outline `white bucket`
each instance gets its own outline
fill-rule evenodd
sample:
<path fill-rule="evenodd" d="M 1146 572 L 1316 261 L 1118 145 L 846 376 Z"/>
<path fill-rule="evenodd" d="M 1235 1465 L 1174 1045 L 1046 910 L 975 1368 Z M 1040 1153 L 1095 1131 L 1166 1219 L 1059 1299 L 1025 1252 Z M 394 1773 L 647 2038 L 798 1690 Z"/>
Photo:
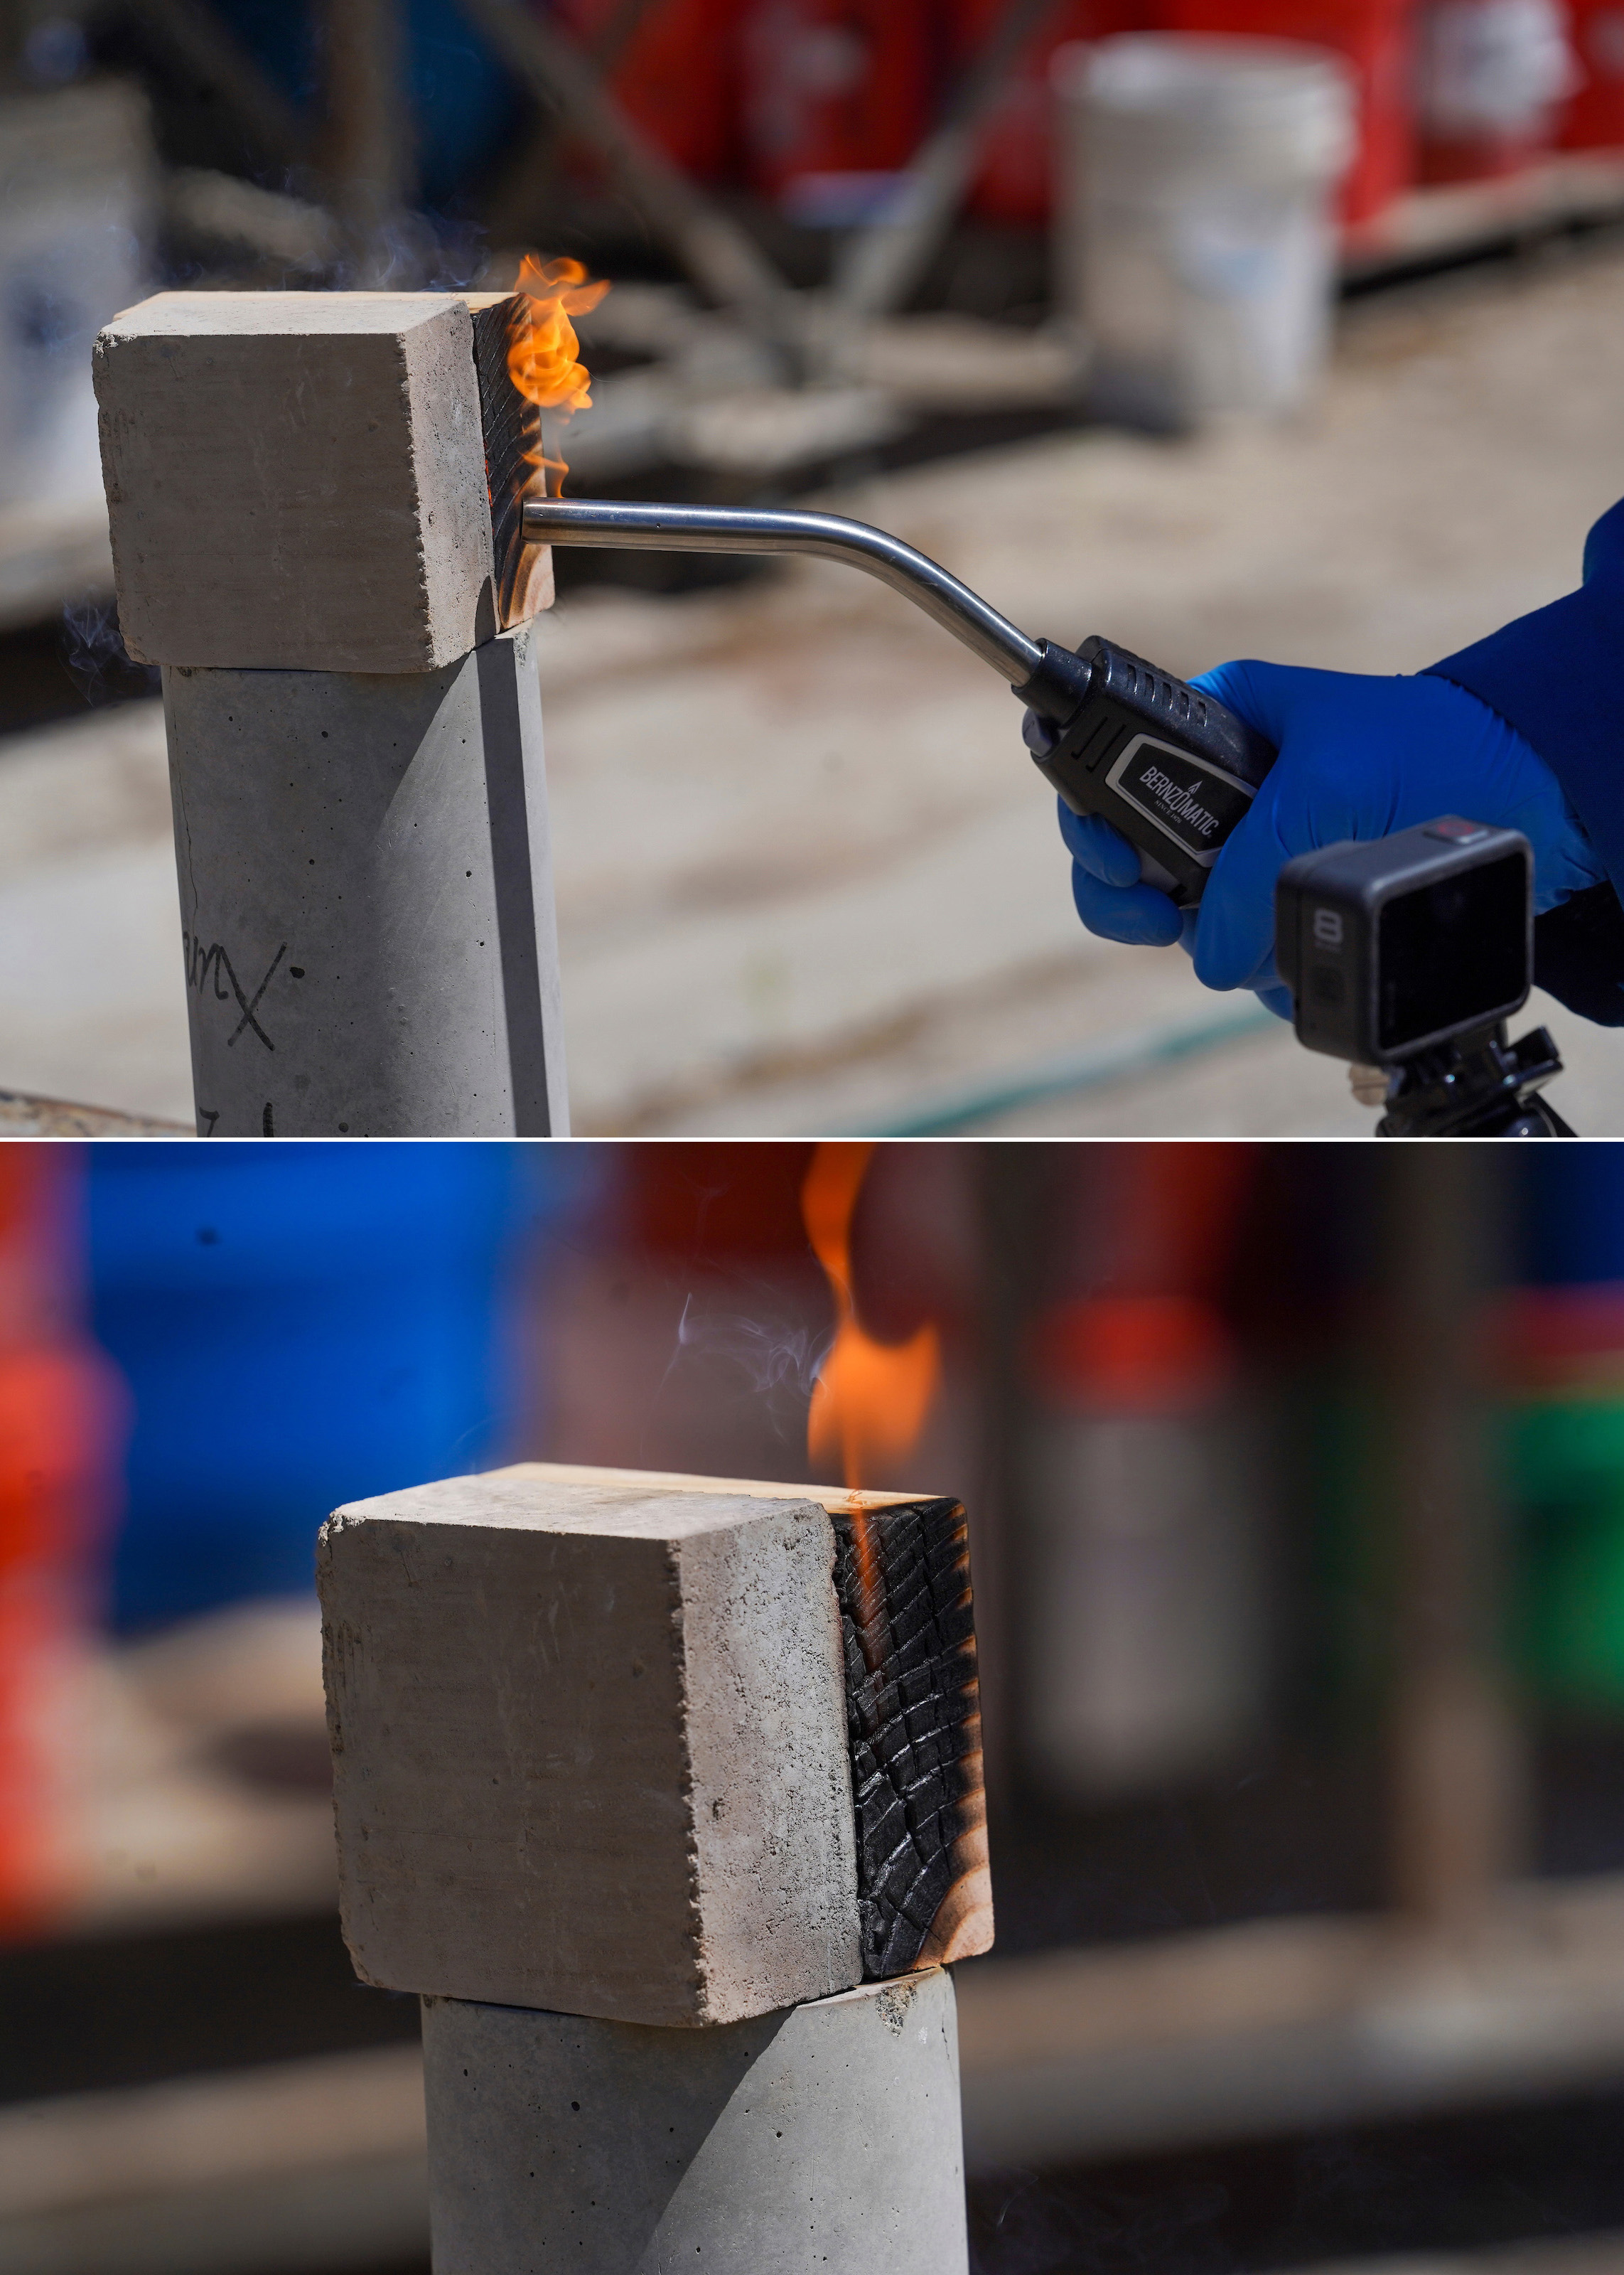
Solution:
<path fill-rule="evenodd" d="M 1340 58 L 1318 49 L 1253 37 L 1131 34 L 1058 51 L 1053 70 L 1061 117 L 1057 278 L 1063 306 L 1087 334 L 1092 353 L 1090 399 L 1099 414 L 1159 427 L 1187 428 L 1218 412 L 1278 417 L 1296 409 L 1312 391 L 1327 354 L 1336 252 L 1332 196 L 1355 150 L 1352 78 Z"/>

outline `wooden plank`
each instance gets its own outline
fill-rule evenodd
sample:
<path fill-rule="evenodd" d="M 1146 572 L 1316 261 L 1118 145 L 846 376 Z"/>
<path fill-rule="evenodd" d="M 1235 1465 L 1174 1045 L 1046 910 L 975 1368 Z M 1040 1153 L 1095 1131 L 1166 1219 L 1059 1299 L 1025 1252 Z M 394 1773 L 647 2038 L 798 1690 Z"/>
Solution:
<path fill-rule="evenodd" d="M 64 2097 L 0 2110 L 0 2275 L 72 2275 L 92 2266 L 102 2275 L 285 2275 L 291 2267 L 366 2266 L 427 2256 L 428 2223 L 421 2059 L 415 2044 L 183 2078 L 158 2085 Z"/>
<path fill-rule="evenodd" d="M 59 1137 L 65 1138 L 192 1138 L 195 1133 L 190 1126 L 158 1118 L 133 1115 L 0 1090 L 0 1136 L 10 1138 Z"/>
<path fill-rule="evenodd" d="M 551 606 L 554 596 L 552 548 L 525 542 L 522 533 L 522 506 L 526 498 L 547 495 L 541 410 L 513 387 L 508 373 L 508 355 L 516 314 L 525 298 L 515 293 L 468 294 L 473 322 L 473 343 L 484 433 L 487 488 L 491 507 L 497 620 L 505 629 Z"/>
<path fill-rule="evenodd" d="M 1458 258 L 1578 224 L 1600 223 L 1624 216 L 1624 155 L 1600 152 L 1557 155 L 1512 176 L 1488 181 L 1421 188 L 1409 192 L 1369 223 L 1349 233 L 1343 248 L 1341 268 L 1344 278 L 1366 283 L 1427 262 Z"/>
<path fill-rule="evenodd" d="M 0 2216 L 6 2220 L 97 2202 L 123 2203 L 208 2182 L 268 2178 L 376 2157 L 393 2158 L 422 2150 L 424 2136 L 420 2052 L 414 2044 L 267 2065 L 215 2076 L 189 2076 L 135 2090 L 83 2093 L 0 2109 Z"/>
<path fill-rule="evenodd" d="M 1624 2275 L 1624 2231 L 1605 2231 L 1594 2233 L 1534 2236 L 1487 2249 L 1392 2253 L 1363 2259 L 1319 2263 L 1302 2275 Z"/>
<path fill-rule="evenodd" d="M 572 136 L 593 148 L 653 235 L 662 237 L 705 294 L 772 336 L 791 337 L 800 305 L 754 239 L 727 208 L 668 159 L 659 144 L 646 135 L 609 92 L 593 59 L 555 22 L 536 17 L 517 0 L 465 0 L 465 11 L 507 64 L 543 105 L 563 115 Z"/>
<path fill-rule="evenodd" d="M 968 2169 L 975 2173 L 1297 2135 L 1320 2128 L 1547 2097 L 1624 2080 L 1624 1878 L 1524 1886 L 1502 1895 L 1469 1944 L 1422 1938 L 1384 1916 L 1252 1921 L 1215 1931 L 1113 1948 L 1065 1950 L 987 1962 L 958 1974 Z"/>
<path fill-rule="evenodd" d="M 837 1545 L 835 1579 L 842 1621 L 857 1853 L 859 1916 L 864 1976 L 881 1978 L 920 1965 L 969 1956 L 989 1948 L 993 1936 L 967 1523 L 960 1503 L 935 1499 L 871 1512 L 831 1508 Z"/>

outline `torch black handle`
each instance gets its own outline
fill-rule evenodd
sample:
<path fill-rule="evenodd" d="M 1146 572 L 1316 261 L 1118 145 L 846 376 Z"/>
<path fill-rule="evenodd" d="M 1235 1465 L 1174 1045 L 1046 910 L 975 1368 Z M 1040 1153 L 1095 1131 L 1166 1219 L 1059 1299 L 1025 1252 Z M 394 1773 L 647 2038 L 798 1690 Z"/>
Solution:
<path fill-rule="evenodd" d="M 1223 843 L 1243 817 L 1277 754 L 1275 747 L 1213 698 L 1098 636 L 1073 652 L 1045 641 L 1041 666 L 1015 693 L 1045 716 L 1056 730 L 1054 742 L 1035 762 L 1068 805 L 1078 814 L 1099 813 L 1139 850 L 1144 881 L 1163 888 L 1181 907 L 1196 905 Z"/>

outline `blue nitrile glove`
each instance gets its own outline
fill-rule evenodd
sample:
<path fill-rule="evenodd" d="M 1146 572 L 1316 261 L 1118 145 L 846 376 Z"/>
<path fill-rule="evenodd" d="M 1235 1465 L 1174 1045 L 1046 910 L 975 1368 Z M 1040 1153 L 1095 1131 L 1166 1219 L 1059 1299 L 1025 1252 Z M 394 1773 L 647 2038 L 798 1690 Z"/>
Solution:
<path fill-rule="evenodd" d="M 1250 986 L 1271 1009 L 1289 1019 L 1292 1001 L 1273 964 L 1273 885 L 1285 860 L 1343 839 L 1371 840 L 1448 812 L 1522 831 L 1534 849 L 1536 911 L 1541 913 L 1607 874 L 1552 771 L 1528 742 L 1482 702 L 1449 681 L 1427 675 L 1375 676 L 1244 661 L 1227 663 L 1193 680 L 1277 745 L 1280 754 L 1247 814 L 1220 853 L 1197 911 L 1180 912 L 1167 896 L 1139 881 L 1138 854 L 1108 823 L 1061 808 L 1061 834 L 1073 857 L 1073 895 L 1084 925 L 1100 936 L 1135 944 L 1161 946 L 1180 939 L 1192 951 L 1197 979 L 1215 990 Z M 1041 751 L 1051 737 L 1046 723 L 1029 712 L 1026 741 Z"/>

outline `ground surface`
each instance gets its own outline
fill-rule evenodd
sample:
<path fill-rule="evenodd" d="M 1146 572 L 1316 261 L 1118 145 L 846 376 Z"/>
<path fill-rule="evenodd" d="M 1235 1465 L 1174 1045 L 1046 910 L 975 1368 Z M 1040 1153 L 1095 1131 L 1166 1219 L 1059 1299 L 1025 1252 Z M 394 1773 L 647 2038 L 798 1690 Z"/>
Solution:
<path fill-rule="evenodd" d="M 1013 704 L 994 676 L 903 601 L 847 570 L 805 562 L 751 586 L 673 600 L 599 590 L 574 594 L 547 621 L 541 646 L 571 1083 L 578 1130 L 753 1133 L 946 1128 L 1065 1134 L 1360 1135 L 1371 1128 L 1337 1067 L 1196 986 L 1179 952 L 1127 951 L 1087 940 L 1074 920 L 1050 804 L 1022 755 Z M 1288 430 L 1220 432 L 1191 445 L 1081 432 L 908 471 L 827 501 L 890 527 L 946 563 L 1029 630 L 1072 639 L 1098 628 L 1183 673 L 1236 654 L 1370 670 L 1413 669 L 1573 584 L 1588 522 L 1624 491 L 1624 254 L 1614 249 L 1515 271 L 1503 267 L 1356 304 L 1346 319 L 1332 383 L 1314 417 Z M 132 704 L 0 743 L 0 1085 L 149 1115 L 185 1116 L 190 1104 L 178 918 L 156 706 Z M 1554 1095 L 1587 1134 L 1624 1134 L 1624 1044 L 1555 1009 L 1549 1018 L 1573 1068 Z"/>

